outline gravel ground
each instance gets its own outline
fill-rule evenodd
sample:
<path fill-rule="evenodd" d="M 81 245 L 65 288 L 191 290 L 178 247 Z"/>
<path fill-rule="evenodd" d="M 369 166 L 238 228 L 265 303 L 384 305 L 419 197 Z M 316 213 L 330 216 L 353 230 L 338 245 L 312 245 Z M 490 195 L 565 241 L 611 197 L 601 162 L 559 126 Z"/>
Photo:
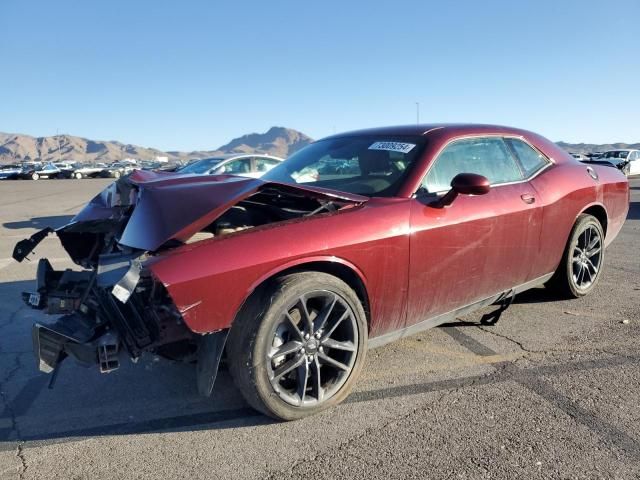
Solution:
<path fill-rule="evenodd" d="M 632 205 L 623 231 L 607 251 L 605 272 L 595 292 L 584 300 L 556 301 L 540 289 L 521 294 L 493 328 L 477 324 L 482 312 L 370 352 L 362 378 L 345 404 L 315 417 L 292 423 L 277 423 L 249 410 L 223 370 L 211 400 L 198 397 L 196 390 L 193 368 L 150 357 L 105 376 L 66 361 L 53 391 L 47 388 L 48 377 L 38 374 L 31 353 L 30 324 L 42 314 L 22 305 L 19 292 L 32 288 L 36 262 L 17 264 L 9 258 L 15 242 L 47 225 L 62 225 L 108 181 L 98 180 L 72 181 L 0 182 L 0 438 L 0 478 L 84 479 L 163 478 L 440 478 L 606 478 L 625 479 L 640 478 L 640 254 L 640 180 L 632 180 Z M 56 268 L 71 266 L 54 236 L 39 246 L 37 255 L 48 256 Z"/>

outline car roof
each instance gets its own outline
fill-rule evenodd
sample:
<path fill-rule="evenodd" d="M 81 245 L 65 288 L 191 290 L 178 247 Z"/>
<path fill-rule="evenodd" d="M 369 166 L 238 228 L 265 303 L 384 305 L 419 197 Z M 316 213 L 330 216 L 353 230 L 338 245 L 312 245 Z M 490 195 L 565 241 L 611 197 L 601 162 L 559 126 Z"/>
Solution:
<path fill-rule="evenodd" d="M 521 129 L 499 125 L 483 124 L 461 123 L 434 123 L 430 124 L 402 125 L 364 129 L 346 132 L 329 136 L 324 138 L 336 138 L 349 136 L 372 135 L 377 135 L 401 136 L 406 135 L 417 136 L 424 136 L 436 131 L 440 134 L 448 134 L 453 136 L 475 134 L 491 134 L 526 135 L 532 133 Z"/>

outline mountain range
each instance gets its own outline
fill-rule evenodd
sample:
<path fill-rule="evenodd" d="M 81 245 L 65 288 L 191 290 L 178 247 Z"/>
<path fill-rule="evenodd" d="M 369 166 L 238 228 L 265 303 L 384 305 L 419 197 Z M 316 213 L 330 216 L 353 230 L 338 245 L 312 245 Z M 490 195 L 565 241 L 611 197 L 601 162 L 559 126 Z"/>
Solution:
<path fill-rule="evenodd" d="M 575 153 L 582 153 L 601 152 L 610 150 L 625 149 L 640 149 L 640 142 L 631 144 L 627 143 L 592 144 L 586 143 L 579 143 L 573 144 L 560 141 L 555 143 L 567 151 Z"/>
<path fill-rule="evenodd" d="M 170 161 L 181 161 L 231 153 L 257 153 L 274 155 L 285 158 L 314 140 L 299 131 L 282 127 L 271 127 L 267 132 L 250 134 L 239 137 L 224 145 L 212 150 L 193 151 L 189 152 L 173 151 L 166 152 L 161 150 L 113 141 L 100 141 L 64 134 L 46 137 L 35 137 L 22 134 L 0 133 L 0 164 L 17 163 L 28 161 L 45 161 L 103 162 L 107 163 L 127 158 L 135 158 L 139 160 L 153 160 L 157 157 L 168 157 Z"/>
<path fill-rule="evenodd" d="M 314 140 L 310 137 L 294 129 L 274 126 L 264 133 L 251 133 L 234 139 L 216 149 L 186 152 L 176 151 L 167 151 L 118 142 L 93 140 L 65 134 L 46 137 L 37 137 L 21 134 L 0 133 L 0 164 L 17 163 L 28 161 L 58 161 L 101 162 L 107 163 L 125 158 L 135 158 L 139 160 L 153 160 L 157 157 L 167 157 L 171 161 L 186 161 L 192 159 L 231 153 L 257 153 L 274 155 L 285 158 Z M 633 148 L 640 149 L 640 143 L 629 144 L 623 143 L 597 144 L 557 142 L 559 146 L 570 152 L 584 153 L 617 149 Z"/>

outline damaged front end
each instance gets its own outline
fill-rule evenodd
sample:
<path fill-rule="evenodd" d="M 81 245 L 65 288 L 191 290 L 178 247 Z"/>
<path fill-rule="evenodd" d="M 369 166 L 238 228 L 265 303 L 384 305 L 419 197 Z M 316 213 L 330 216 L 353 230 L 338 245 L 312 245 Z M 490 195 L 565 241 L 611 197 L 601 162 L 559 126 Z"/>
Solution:
<path fill-rule="evenodd" d="M 62 271 L 55 271 L 47 259 L 40 259 L 38 264 L 36 288 L 34 292 L 23 293 L 23 300 L 31 307 L 52 315 L 61 315 L 52 323 L 35 323 L 32 332 L 34 349 L 39 369 L 47 373 L 55 372 L 62 361 L 69 355 L 85 366 L 98 365 L 101 373 L 108 373 L 120 367 L 120 356 L 124 353 L 136 362 L 145 350 L 171 359 L 184 360 L 195 359 L 197 348 L 197 336 L 187 328 L 163 285 L 155 279 L 143 265 L 146 255 L 139 252 L 124 251 L 99 254 L 97 264 L 92 270 L 73 271 L 69 269 Z"/>
<path fill-rule="evenodd" d="M 198 390 L 205 395 L 211 394 L 229 328 L 197 332 L 188 322 L 188 306 L 177 307 L 171 296 L 171 288 L 154 275 L 151 266 L 158 254 L 195 241 L 203 241 L 252 227 L 328 212 L 365 201 L 366 197 L 322 191 L 246 178 L 227 176 L 193 177 L 138 171 L 113 183 L 88 203 L 70 223 L 56 230 L 47 228 L 16 244 L 12 257 L 21 263 L 48 234 L 55 233 L 69 256 L 82 270 L 55 270 L 46 258 L 38 262 L 36 291 L 22 294 L 24 301 L 33 308 L 58 316 L 53 323 L 36 323 L 33 327 L 34 350 L 40 371 L 55 374 L 64 358 L 71 357 L 86 366 L 97 365 L 103 374 L 119 368 L 121 357 L 126 355 L 135 361 L 146 351 L 174 360 L 197 362 Z"/>

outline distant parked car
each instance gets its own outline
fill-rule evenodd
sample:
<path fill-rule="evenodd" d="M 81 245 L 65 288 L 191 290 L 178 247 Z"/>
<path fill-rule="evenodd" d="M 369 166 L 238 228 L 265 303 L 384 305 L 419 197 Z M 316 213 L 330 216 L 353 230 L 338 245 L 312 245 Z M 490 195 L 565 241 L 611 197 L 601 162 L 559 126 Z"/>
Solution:
<path fill-rule="evenodd" d="M 581 153 L 574 153 L 570 152 L 571 156 L 572 156 L 580 161 L 588 161 L 589 159 L 590 158 L 586 155 Z"/>
<path fill-rule="evenodd" d="M 102 171 L 109 167 L 104 163 L 98 163 L 94 165 L 81 165 L 74 170 L 72 177 L 76 179 L 91 178 L 95 178 L 99 176 Z"/>
<path fill-rule="evenodd" d="M 104 169 L 98 173 L 97 177 L 106 178 L 115 178 L 117 179 L 132 172 L 132 171 L 136 169 L 132 164 L 128 163 L 112 163 Z"/>
<path fill-rule="evenodd" d="M 163 165 L 159 162 L 149 161 L 142 161 L 138 164 L 140 169 L 145 170 L 154 170 L 159 168 Z"/>
<path fill-rule="evenodd" d="M 243 154 L 231 154 L 196 160 L 177 170 L 177 173 L 184 174 L 195 174 L 199 175 L 218 174 L 231 174 L 245 177 L 258 178 L 283 161 L 281 158 L 267 155 Z"/>
<path fill-rule="evenodd" d="M 14 164 L 8 165 L 0 165 L 0 179 L 9 179 L 15 177 L 20 173 L 22 169 L 20 165 Z"/>
<path fill-rule="evenodd" d="M 56 178 L 67 178 L 65 179 L 73 178 L 73 174 L 76 168 L 80 168 L 82 164 L 70 162 L 57 162 L 53 164 L 61 171 Z"/>
<path fill-rule="evenodd" d="M 611 150 L 603 153 L 597 160 L 606 161 L 613 164 L 627 175 L 636 175 L 640 174 L 640 150 L 630 149 L 622 149 L 618 150 Z"/>
<path fill-rule="evenodd" d="M 155 171 L 162 171 L 173 172 L 178 168 L 182 166 L 180 165 L 170 164 L 166 162 L 150 161 L 140 161 L 137 168 L 138 169 L 150 171 L 152 170 Z"/>
<path fill-rule="evenodd" d="M 25 164 L 15 178 L 22 179 L 38 180 L 42 178 L 59 178 L 61 170 L 52 163 L 48 162 L 43 164 Z"/>

